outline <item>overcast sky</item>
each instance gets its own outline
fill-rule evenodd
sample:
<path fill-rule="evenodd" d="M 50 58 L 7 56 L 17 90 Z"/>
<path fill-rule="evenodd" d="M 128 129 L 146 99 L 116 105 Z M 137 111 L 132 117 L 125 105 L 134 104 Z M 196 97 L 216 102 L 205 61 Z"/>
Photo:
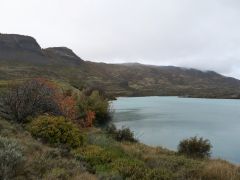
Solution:
<path fill-rule="evenodd" d="M 67 46 L 77 53 L 80 57 L 86 60 L 108 62 L 112 63 L 127 62 L 138 62 L 146 64 L 167 65 L 171 65 L 197 68 L 203 70 L 213 70 L 226 75 L 240 78 L 240 0 L 0 0 L 0 33 L 11 33 L 29 35 L 35 37 L 39 43 L 43 48 L 53 46 Z"/>

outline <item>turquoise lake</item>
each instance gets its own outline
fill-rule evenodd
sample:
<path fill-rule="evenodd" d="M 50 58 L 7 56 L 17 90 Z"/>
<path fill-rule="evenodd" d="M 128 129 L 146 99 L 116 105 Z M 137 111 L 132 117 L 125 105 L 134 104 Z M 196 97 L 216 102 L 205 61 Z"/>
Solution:
<path fill-rule="evenodd" d="M 143 143 L 154 146 L 161 146 L 169 149 L 176 150 L 179 142 L 182 139 L 194 136 L 200 136 L 209 139 L 213 146 L 212 153 L 212 157 L 224 159 L 236 163 L 240 163 L 240 100 L 212 99 L 179 98 L 179 97 L 121 97 L 111 103 L 115 112 L 113 117 L 115 125 L 119 128 L 123 126 L 128 127 L 133 130 L 137 138 Z"/>

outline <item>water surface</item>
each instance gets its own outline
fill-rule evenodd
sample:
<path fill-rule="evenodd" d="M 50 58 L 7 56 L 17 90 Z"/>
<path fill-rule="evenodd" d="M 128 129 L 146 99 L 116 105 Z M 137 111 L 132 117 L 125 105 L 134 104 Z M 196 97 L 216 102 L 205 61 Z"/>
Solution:
<path fill-rule="evenodd" d="M 212 156 L 218 158 L 225 159 L 236 163 L 240 163 L 240 100 L 206 99 L 183 98 L 173 97 L 122 97 L 113 102 L 113 107 L 115 111 L 114 116 L 114 121 L 117 127 L 127 126 L 134 131 L 138 139 L 142 142 L 149 145 L 165 147 L 176 151 L 179 141 L 185 138 L 197 135 L 209 139 L 213 145 Z"/>

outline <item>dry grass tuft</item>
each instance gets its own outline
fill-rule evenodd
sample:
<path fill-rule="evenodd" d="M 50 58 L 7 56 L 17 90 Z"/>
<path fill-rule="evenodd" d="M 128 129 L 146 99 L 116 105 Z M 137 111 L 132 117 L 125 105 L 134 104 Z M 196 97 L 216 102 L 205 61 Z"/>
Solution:
<path fill-rule="evenodd" d="M 240 167 L 238 166 L 233 165 L 225 161 L 221 160 L 211 160 L 207 162 L 203 169 L 201 174 L 202 176 L 202 180 L 239 180 L 240 178 Z"/>

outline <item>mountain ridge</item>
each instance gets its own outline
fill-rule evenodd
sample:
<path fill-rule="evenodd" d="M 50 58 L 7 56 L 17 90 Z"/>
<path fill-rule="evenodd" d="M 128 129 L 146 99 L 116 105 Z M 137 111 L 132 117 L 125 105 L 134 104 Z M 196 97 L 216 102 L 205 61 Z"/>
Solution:
<path fill-rule="evenodd" d="M 138 63 L 109 64 L 105 63 L 99 63 L 88 61 L 82 59 L 70 49 L 66 47 L 53 47 L 42 49 L 41 47 L 33 37 L 13 34 L 0 34 L 0 65 L 2 66 L 0 69 L 0 77 L 2 80 L 22 78 L 45 77 L 54 79 L 66 82 L 78 88 L 84 88 L 88 87 L 102 89 L 114 96 L 139 96 L 162 95 L 169 95 L 214 98 L 240 98 L 240 81 L 234 78 L 224 76 L 213 71 L 202 71 L 197 69 L 171 66 L 164 66 L 146 65 Z"/>

